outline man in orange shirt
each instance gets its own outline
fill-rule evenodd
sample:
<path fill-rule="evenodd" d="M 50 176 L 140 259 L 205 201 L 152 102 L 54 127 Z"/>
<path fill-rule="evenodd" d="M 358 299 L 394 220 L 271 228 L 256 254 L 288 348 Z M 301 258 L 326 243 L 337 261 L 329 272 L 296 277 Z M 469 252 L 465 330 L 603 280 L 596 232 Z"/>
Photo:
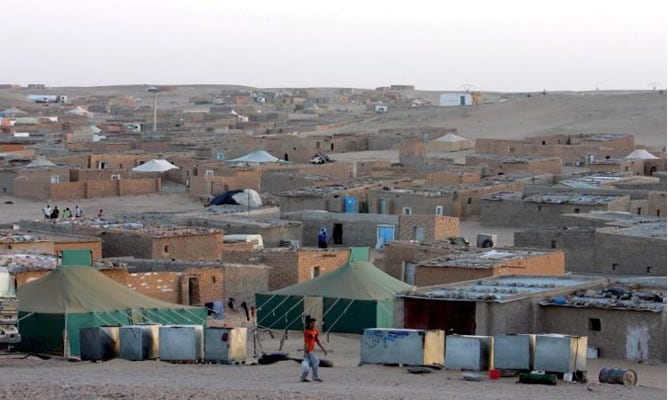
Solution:
<path fill-rule="evenodd" d="M 322 345 L 319 340 L 318 330 L 315 327 L 315 319 L 307 316 L 305 323 L 306 323 L 304 334 L 304 360 L 308 362 L 311 368 L 313 381 L 322 382 L 318 374 L 319 360 L 314 352 L 316 343 L 327 356 L 327 352 Z M 301 378 L 301 382 L 310 382 L 307 378 L 308 374 L 308 369 L 302 371 Z"/>

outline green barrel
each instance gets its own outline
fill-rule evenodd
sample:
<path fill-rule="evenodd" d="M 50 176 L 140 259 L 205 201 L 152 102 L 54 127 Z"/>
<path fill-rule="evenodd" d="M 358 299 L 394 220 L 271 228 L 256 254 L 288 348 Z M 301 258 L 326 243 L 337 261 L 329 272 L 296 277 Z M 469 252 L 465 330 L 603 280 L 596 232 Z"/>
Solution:
<path fill-rule="evenodd" d="M 530 384 L 557 385 L 557 376 L 553 374 L 548 374 L 526 373 L 519 373 L 519 383 Z"/>

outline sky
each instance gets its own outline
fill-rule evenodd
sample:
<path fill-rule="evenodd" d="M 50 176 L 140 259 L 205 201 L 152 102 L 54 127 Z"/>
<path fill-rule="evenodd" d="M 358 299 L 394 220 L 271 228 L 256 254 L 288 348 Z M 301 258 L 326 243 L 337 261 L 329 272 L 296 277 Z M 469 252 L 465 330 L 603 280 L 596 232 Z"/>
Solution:
<path fill-rule="evenodd" d="M 665 89 L 668 69 L 666 64 L 668 12 L 662 1 L 646 0 L 625 1 L 571 0 L 548 1 L 492 0 L 461 1 L 391 0 L 268 0 L 240 1 L 218 0 L 0 0 L 0 35 L 4 56 L 0 62 L 0 83 L 44 83 L 50 86 L 87 86 L 131 84 L 237 84 L 258 87 L 342 87 L 371 88 L 393 84 L 411 84 L 422 90 L 455 90 L 464 88 L 490 91 L 650 89 L 653 85 Z"/>

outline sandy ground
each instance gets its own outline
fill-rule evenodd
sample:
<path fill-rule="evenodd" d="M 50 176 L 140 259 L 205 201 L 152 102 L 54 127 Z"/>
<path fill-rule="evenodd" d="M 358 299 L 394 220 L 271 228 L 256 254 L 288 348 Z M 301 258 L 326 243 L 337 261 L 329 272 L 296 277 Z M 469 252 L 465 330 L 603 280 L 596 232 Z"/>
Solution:
<path fill-rule="evenodd" d="M 589 384 L 579 384 L 560 382 L 557 386 L 519 385 L 516 378 L 470 382 L 462 380 L 462 371 L 435 371 L 426 375 L 410 375 L 404 368 L 372 365 L 359 366 L 360 336 L 331 334 L 328 341 L 323 334 L 323 344 L 330 352 L 326 358 L 334 362 L 334 368 L 320 369 L 324 383 L 298 383 L 300 365 L 293 361 L 285 361 L 270 365 L 252 365 L 252 348 L 246 365 L 234 366 L 203 364 L 173 364 L 156 361 L 133 362 L 117 359 L 106 362 L 70 362 L 58 359 L 42 360 L 35 357 L 20 359 L 21 355 L 13 354 L 0 356 L 0 399 L 18 398 L 51 399 L 315 399 L 464 399 L 478 400 L 505 399 L 513 400 L 554 399 L 631 399 L 646 400 L 666 398 L 666 364 L 654 366 L 621 361 L 601 360 L 590 360 L 588 367 Z M 598 371 L 604 367 L 634 368 L 640 379 L 636 387 L 602 384 L 597 381 Z M 300 357 L 301 333 L 291 331 L 284 348 L 291 356 Z M 278 331 L 273 341 L 267 335 L 263 346 L 266 351 L 278 351 Z"/>

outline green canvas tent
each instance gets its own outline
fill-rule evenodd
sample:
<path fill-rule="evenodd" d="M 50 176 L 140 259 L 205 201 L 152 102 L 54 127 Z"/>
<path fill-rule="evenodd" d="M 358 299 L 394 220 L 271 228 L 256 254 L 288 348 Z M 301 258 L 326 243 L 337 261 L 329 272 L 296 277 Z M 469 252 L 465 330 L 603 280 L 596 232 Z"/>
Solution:
<path fill-rule="evenodd" d="M 22 339 L 19 349 L 26 352 L 47 353 L 79 357 L 79 328 L 109 325 L 124 325 L 147 322 L 166 324 L 193 324 L 202 325 L 206 323 L 207 313 L 205 308 L 168 303 L 143 295 L 117 282 L 91 267 L 79 266 L 59 267 L 46 276 L 18 288 L 17 295 L 19 303 L 19 329 Z"/>
<path fill-rule="evenodd" d="M 399 292 L 410 290 L 411 286 L 390 276 L 366 261 L 352 261 L 340 268 L 308 281 L 290 286 L 265 294 L 256 294 L 256 303 L 258 307 L 258 325 L 272 329 L 303 329 L 303 315 L 311 315 L 323 323 L 323 331 L 331 332 L 361 333 L 365 328 L 380 327 L 392 327 L 393 319 L 393 298 Z"/>

